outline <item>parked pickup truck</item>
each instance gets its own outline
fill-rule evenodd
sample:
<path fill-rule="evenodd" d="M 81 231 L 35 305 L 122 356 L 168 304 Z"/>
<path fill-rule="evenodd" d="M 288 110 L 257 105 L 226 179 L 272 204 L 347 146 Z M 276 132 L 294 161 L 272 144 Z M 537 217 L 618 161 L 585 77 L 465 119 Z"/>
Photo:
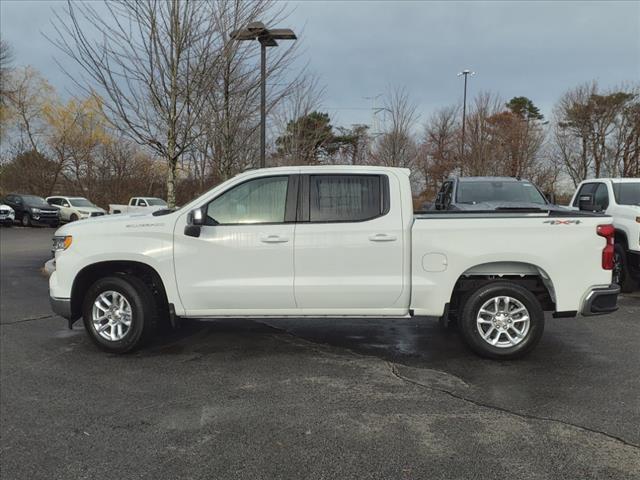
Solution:
<path fill-rule="evenodd" d="M 246 172 L 218 186 L 178 210 L 133 217 L 110 216 L 65 225 L 57 231 L 54 240 L 56 269 L 49 279 L 52 310 L 71 321 L 81 318 L 91 339 L 104 350 L 120 353 L 130 351 L 149 339 L 160 322 L 176 323 L 179 317 L 207 318 L 226 317 L 357 317 L 390 318 L 414 316 L 456 319 L 465 340 L 476 353 L 493 358 L 515 358 L 533 349 L 543 333 L 545 310 L 560 318 L 614 312 L 620 287 L 611 284 L 613 261 L 613 230 L 611 217 L 578 211 L 552 212 L 541 210 L 510 212 L 436 212 L 416 216 L 413 212 L 409 170 L 383 167 L 321 166 L 317 167 L 284 167 Z"/>
<path fill-rule="evenodd" d="M 154 197 L 132 197 L 127 205 L 119 204 L 109 204 L 109 214 L 117 214 L 146 213 L 167 208 L 167 203 L 162 199 Z"/>
<path fill-rule="evenodd" d="M 584 211 L 605 213 L 613 218 L 613 225 L 615 229 L 615 251 L 613 277 L 613 282 L 620 285 L 623 292 L 630 292 L 638 288 L 640 284 L 640 178 L 601 178 L 583 181 L 578 187 L 570 204 L 572 208 Z"/>

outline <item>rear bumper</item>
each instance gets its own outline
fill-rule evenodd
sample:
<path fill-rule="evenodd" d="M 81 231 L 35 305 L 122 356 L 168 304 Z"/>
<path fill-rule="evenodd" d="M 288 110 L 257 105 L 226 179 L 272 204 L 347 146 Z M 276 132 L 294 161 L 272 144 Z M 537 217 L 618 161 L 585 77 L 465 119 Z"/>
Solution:
<path fill-rule="evenodd" d="M 72 315 L 71 310 L 71 300 L 69 299 L 50 297 L 50 304 L 53 312 L 62 317 L 66 319 L 71 319 Z"/>
<path fill-rule="evenodd" d="M 593 288 L 586 297 L 581 312 L 583 316 L 589 316 L 605 314 L 614 312 L 618 309 L 617 302 L 617 298 L 620 291 L 620 286 L 612 284 L 607 287 L 603 287 Z"/>

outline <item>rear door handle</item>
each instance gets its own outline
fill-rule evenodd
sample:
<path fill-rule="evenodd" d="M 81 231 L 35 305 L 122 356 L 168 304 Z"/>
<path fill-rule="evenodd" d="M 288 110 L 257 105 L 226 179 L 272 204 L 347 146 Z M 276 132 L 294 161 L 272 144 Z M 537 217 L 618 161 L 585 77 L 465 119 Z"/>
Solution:
<path fill-rule="evenodd" d="M 260 241 L 263 243 L 285 243 L 289 241 L 289 239 L 285 237 L 283 237 L 279 235 L 264 235 L 260 237 Z"/>
<path fill-rule="evenodd" d="M 380 233 L 369 236 L 369 240 L 375 242 L 389 242 L 397 240 L 397 237 L 393 235 L 392 235 Z"/>

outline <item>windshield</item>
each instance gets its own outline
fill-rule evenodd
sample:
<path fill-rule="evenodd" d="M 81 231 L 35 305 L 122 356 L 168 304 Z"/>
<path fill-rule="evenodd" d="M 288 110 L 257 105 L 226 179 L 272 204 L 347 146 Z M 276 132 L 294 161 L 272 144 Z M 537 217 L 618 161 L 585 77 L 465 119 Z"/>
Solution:
<path fill-rule="evenodd" d="M 50 205 L 41 197 L 36 196 L 32 195 L 26 195 L 22 197 L 25 204 L 35 207 L 49 207 Z"/>
<path fill-rule="evenodd" d="M 534 185 L 528 182 L 516 181 L 488 181 L 477 181 L 467 182 L 461 181 L 458 186 L 456 197 L 457 203 L 470 204 L 474 204 L 486 202 L 508 202 L 531 203 L 535 204 L 546 205 L 547 201 Z"/>
<path fill-rule="evenodd" d="M 148 205 L 153 206 L 167 206 L 167 204 L 164 200 L 157 198 L 146 198 L 145 200 L 147 201 Z"/>
<path fill-rule="evenodd" d="M 640 182 L 634 183 L 617 183 L 613 182 L 613 189 L 616 200 L 617 203 L 621 205 L 640 205 Z"/>
<path fill-rule="evenodd" d="M 91 203 L 91 202 L 84 198 L 72 198 L 70 199 L 69 200 L 70 204 L 75 207 L 95 207 L 95 205 Z"/>

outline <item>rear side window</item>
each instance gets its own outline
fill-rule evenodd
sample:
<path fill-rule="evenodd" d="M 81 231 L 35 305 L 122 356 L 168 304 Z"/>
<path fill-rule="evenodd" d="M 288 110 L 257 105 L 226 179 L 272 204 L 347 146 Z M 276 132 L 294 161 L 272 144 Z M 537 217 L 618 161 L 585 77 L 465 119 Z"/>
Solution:
<path fill-rule="evenodd" d="M 362 221 L 374 218 L 384 213 L 384 189 L 385 183 L 380 175 L 310 175 L 309 180 L 309 221 L 314 222 L 339 222 Z"/>
<path fill-rule="evenodd" d="M 583 184 L 578 193 L 575 197 L 574 201 L 572 205 L 575 207 L 578 207 L 579 199 L 581 195 L 593 195 L 598 184 L 594 183 L 585 183 L 587 184 Z"/>
<path fill-rule="evenodd" d="M 608 193 L 606 185 L 602 183 L 598 183 L 595 192 L 594 199 L 594 203 L 597 210 L 602 211 L 607 210 L 609 203 Z"/>

